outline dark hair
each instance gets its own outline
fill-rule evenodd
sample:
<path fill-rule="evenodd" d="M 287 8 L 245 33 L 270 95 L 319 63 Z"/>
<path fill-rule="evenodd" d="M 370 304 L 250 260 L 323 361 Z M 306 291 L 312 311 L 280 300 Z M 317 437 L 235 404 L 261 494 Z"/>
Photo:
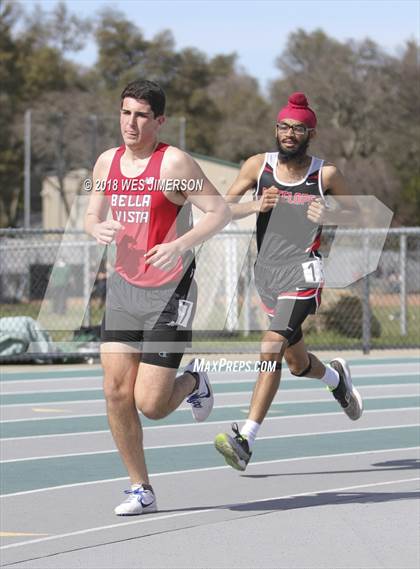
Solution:
<path fill-rule="evenodd" d="M 130 97 L 139 100 L 144 100 L 149 103 L 154 114 L 155 118 L 163 115 L 165 110 L 166 97 L 164 92 L 158 84 L 152 81 L 139 79 L 131 82 L 125 87 L 121 94 L 121 106 L 125 97 Z"/>

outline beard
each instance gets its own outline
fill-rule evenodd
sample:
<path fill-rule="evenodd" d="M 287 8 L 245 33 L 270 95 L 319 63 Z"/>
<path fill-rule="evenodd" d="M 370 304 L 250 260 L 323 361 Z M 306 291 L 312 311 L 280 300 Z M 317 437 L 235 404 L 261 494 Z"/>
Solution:
<path fill-rule="evenodd" d="M 277 137 L 276 140 L 279 160 L 282 162 L 299 161 L 305 157 L 310 141 L 308 134 L 307 137 L 303 140 L 293 149 L 288 149 L 283 147 Z"/>

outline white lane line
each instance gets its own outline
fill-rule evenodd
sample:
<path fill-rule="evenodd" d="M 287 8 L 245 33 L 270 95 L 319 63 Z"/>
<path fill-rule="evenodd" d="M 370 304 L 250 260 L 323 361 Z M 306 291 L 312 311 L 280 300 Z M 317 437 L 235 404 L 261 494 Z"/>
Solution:
<path fill-rule="evenodd" d="M 420 379 L 420 371 L 412 371 L 404 372 L 403 370 L 398 372 L 389 372 L 369 374 L 359 374 L 352 373 L 353 379 L 366 379 L 379 377 L 381 378 L 407 376 L 418 376 Z M 102 381 L 103 377 L 69 378 L 44 379 L 34 380 L 13 380 L 0 382 L 0 388 L 3 384 L 5 387 L 11 385 L 24 383 L 43 382 L 47 382 L 56 381 L 60 383 L 67 381 L 85 381 L 89 379 L 94 380 L 98 379 Z M 230 381 L 213 379 L 211 384 L 242 383 L 254 383 L 255 379 L 246 377 L 245 378 L 231 379 Z M 54 389 L 54 392 L 71 391 L 79 391 L 99 389 L 101 385 L 97 387 L 68 389 Z M 297 382 L 303 380 L 288 374 L 282 377 L 282 381 L 291 382 Z M 0 391 L 2 395 L 20 393 L 24 394 L 37 393 L 37 391 L 29 390 L 31 391 L 14 391 L 10 392 L 4 391 Z M 304 380 L 312 379 L 317 380 L 314 378 L 305 377 Z"/>
<path fill-rule="evenodd" d="M 0 444 L 9 441 L 14 441 L 68 436 L 89 435 L 101 433 L 110 433 L 109 429 L 99 430 L 81 432 L 49 434 L 43 435 L 35 435 L 20 437 L 5 437 L 0 440 Z M 234 418 L 227 420 L 220 420 L 201 422 L 161 425 L 143 427 L 144 431 L 149 430 L 182 428 L 201 427 L 213 424 L 229 424 L 233 422 L 237 422 L 238 418 Z M 271 417 L 266 417 L 263 422 L 289 419 L 300 419 L 309 417 L 342 416 L 342 411 L 337 412 L 304 414 L 300 415 L 290 415 Z M 364 410 L 363 417 L 368 414 L 412 411 L 418 412 L 418 408 L 414 407 L 408 407 L 404 408 L 381 409 L 369 410 Z"/>
<path fill-rule="evenodd" d="M 58 376 L 47 378 L 43 377 L 31 379 L 2 379 L 0 374 L 0 385 L 26 384 L 30 385 L 36 382 L 59 382 L 57 383 L 69 381 L 74 382 L 78 381 L 99 380 L 103 380 L 103 373 L 99 374 L 90 376 L 66 377 L 62 377 Z"/>
<path fill-rule="evenodd" d="M 85 404 L 101 402 L 105 402 L 104 396 L 100 398 L 92 399 L 61 400 L 51 401 L 44 401 L 27 403 L 5 404 L 0 406 L 3 411 L 12 408 L 23 408 L 32 407 L 35 405 L 40 405 L 45 406 L 50 405 L 67 404 L 71 405 L 78 404 Z M 25 420 L 24 418 L 20 420 Z"/>
<path fill-rule="evenodd" d="M 258 440 L 278 439 L 311 436 L 325 435 L 347 433 L 376 430 L 395 429 L 399 429 L 413 427 L 420 427 L 420 423 L 412 423 L 410 424 L 402 424 L 371 427 L 353 428 L 324 431 L 312 431 L 303 433 L 291 434 L 275 435 L 259 436 Z M 110 453 L 118 453 L 117 449 L 114 448 L 107 450 L 80 452 L 78 453 L 58 454 L 5 460 L 1 460 L 0 464 L 4 464 L 28 461 L 49 459 L 54 458 L 61 458 L 83 456 L 89 455 L 91 456 Z M 182 447 L 213 445 L 214 440 L 205 441 L 164 445 L 146 446 L 144 450 L 166 449 Z"/>
<path fill-rule="evenodd" d="M 107 416 L 102 413 L 93 413 L 95 414 L 77 415 L 71 415 L 48 417 L 30 417 L 22 419 L 17 419 L 1 420 L 0 424 L 19 422 L 53 420 L 101 416 Z M 333 400 L 325 398 L 318 399 L 304 399 L 274 402 L 277 405 L 305 404 L 333 402 Z M 380 400 L 412 398 L 419 398 L 419 393 L 414 393 L 412 394 L 392 395 L 371 396 L 363 397 L 364 401 L 369 400 Z M 220 409 L 241 407 L 246 403 L 231 403 L 233 404 L 221 405 L 216 405 L 213 410 Z M 174 411 L 175 413 L 181 411 L 183 412 L 188 410 L 188 407 L 183 407 Z M 36 403 L 35 405 L 44 405 L 49 403 Z M 78 401 L 73 401 L 65 403 L 75 403 Z M 56 405 L 58 402 L 49 402 Z M 12 406 L 7 405 L 2 407 L 12 407 Z M 24 405 L 28 405 L 33 406 L 34 403 Z M 98 400 L 89 400 L 93 402 Z M 24 406 L 22 405 L 15 405 L 18 406 Z"/>
<path fill-rule="evenodd" d="M 307 460 L 330 458 L 344 457 L 393 452 L 401 452 L 417 450 L 420 449 L 420 446 L 398 448 L 373 450 L 357 452 L 307 456 L 294 458 L 289 458 L 255 462 L 250 463 L 247 468 L 248 469 L 256 466 L 274 464 L 285 462 L 295 462 Z M 95 484 L 103 484 L 123 480 L 127 482 L 127 476 L 108 479 L 103 479 L 92 481 L 68 484 L 50 487 L 0 495 L 0 499 L 25 495 L 42 492 L 65 489 L 83 486 L 89 486 Z M 153 478 L 164 476 L 168 476 L 201 472 L 206 472 L 216 470 L 231 469 L 231 466 L 223 465 L 225 466 L 210 467 L 184 470 L 180 471 L 172 471 L 161 473 L 153 473 Z"/>
<path fill-rule="evenodd" d="M 52 408 L 51 407 L 47 408 L 33 407 L 32 410 L 33 412 L 38 413 L 64 413 L 67 411 L 66 409 L 62 409 Z"/>
<path fill-rule="evenodd" d="M 71 388 L 55 389 L 52 391 L 46 391 L 46 393 L 64 393 L 83 392 L 96 391 L 100 390 L 100 387 L 82 387 L 80 388 Z M 30 391 L 0 391 L 0 395 L 4 396 L 13 395 L 19 395 L 38 394 L 41 392 L 37 390 L 34 391 L 32 390 Z"/>
<path fill-rule="evenodd" d="M 15 423 L 19 422 L 34 421 L 56 420 L 61 419 L 78 419 L 86 417 L 106 417 L 105 413 L 91 413 L 93 414 L 77 415 L 66 415 L 58 417 L 57 416 L 51 417 L 33 417 L 22 419 L 12 419 L 1 421 L 0 420 L 0 424 Z"/>
<path fill-rule="evenodd" d="M 1 405 L 1 408 L 5 410 L 11 408 L 21 408 L 30 407 L 36 405 L 41 405 L 45 406 L 50 405 L 65 404 L 86 404 L 105 401 L 104 396 L 93 399 L 62 400 L 24 403 L 8 404 Z M 394 396 L 397 397 L 416 396 L 420 395 L 420 384 L 404 384 L 394 383 L 396 384 L 378 385 L 372 385 L 364 386 L 357 385 L 357 387 L 363 391 L 376 389 L 387 390 L 395 389 L 395 387 L 404 388 L 407 390 L 413 390 L 413 393 L 408 393 Z M 322 385 L 319 385 L 313 388 L 306 388 L 288 389 L 286 393 L 290 394 L 318 392 L 326 388 Z M 250 390 L 226 392 L 215 392 L 215 396 L 219 399 L 225 396 L 230 396 L 248 394 L 252 394 L 252 389 Z M 389 395 L 385 395 L 383 396 L 379 396 L 380 398 L 395 397 Z M 21 392 L 9 393 L 9 395 L 21 394 Z M 364 398 L 369 400 L 369 396 Z M 310 400 L 301 400 L 305 402 Z M 213 381 L 211 385 L 215 385 Z M 284 401 L 284 403 L 288 403 L 288 401 Z M 375 398 L 372 395 L 370 398 Z M 38 392 L 33 392 L 37 394 Z"/>
<path fill-rule="evenodd" d="M 102 374 L 94 376 L 76 377 L 66 377 L 62 378 L 58 377 L 50 378 L 28 379 L 1 380 L 1 375 L 0 378 L 0 384 L 5 386 L 19 384 L 27 384 L 29 385 L 35 383 L 44 383 L 48 382 L 61 383 L 72 382 L 70 383 L 81 382 L 85 382 L 90 380 L 95 381 L 104 379 Z"/>
<path fill-rule="evenodd" d="M 46 536 L 51 534 L 44 533 L 40 533 L 20 532 L 12 532 L 0 531 L 0 537 L 19 537 L 40 536 Z"/>
<path fill-rule="evenodd" d="M 248 504 L 255 504 L 278 500 L 302 497 L 305 496 L 318 495 L 334 492 L 341 492 L 365 488 L 369 488 L 397 484 L 409 483 L 414 481 L 418 481 L 418 478 L 408 478 L 396 480 L 356 485 L 334 488 L 313 490 L 297 494 L 283 495 L 256 500 L 252 500 L 224 505 L 214 508 L 205 508 L 189 512 L 181 512 L 158 516 L 153 516 L 149 514 L 148 518 L 143 518 L 128 522 L 124 522 L 80 530 L 16 543 L 0 547 L 1 550 L 24 546 L 49 541 L 106 530 L 137 524 L 150 523 L 162 520 L 206 513 L 217 511 L 222 511 L 230 508 L 244 506 Z"/>

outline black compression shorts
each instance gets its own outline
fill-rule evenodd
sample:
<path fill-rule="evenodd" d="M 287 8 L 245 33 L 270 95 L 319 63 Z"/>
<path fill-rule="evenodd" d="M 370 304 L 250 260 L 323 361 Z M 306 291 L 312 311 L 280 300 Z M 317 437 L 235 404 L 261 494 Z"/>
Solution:
<path fill-rule="evenodd" d="M 278 333 L 288 340 L 289 347 L 302 340 L 302 325 L 308 315 L 316 313 L 321 297 L 322 283 L 315 283 L 311 287 L 302 280 L 302 270 L 301 265 L 291 265 L 275 269 L 255 264 L 255 284 L 263 305 L 264 310 L 270 318 L 270 324 L 269 329 Z"/>
<path fill-rule="evenodd" d="M 196 307 L 197 297 L 197 289 L 195 281 L 186 275 L 176 287 L 142 288 L 130 284 L 116 272 L 109 279 L 107 290 L 106 307 L 101 326 L 101 342 L 116 342 L 128 345 L 142 353 L 142 362 L 164 367 L 177 369 L 187 346 L 191 344 L 192 334 L 191 329 Z"/>

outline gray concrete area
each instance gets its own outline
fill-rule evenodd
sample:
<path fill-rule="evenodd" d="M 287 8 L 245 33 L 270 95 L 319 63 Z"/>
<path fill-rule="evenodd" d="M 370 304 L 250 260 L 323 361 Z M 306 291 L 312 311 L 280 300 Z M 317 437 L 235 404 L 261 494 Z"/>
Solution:
<path fill-rule="evenodd" d="M 3 514 L 9 531 L 45 533 L 39 542 L 2 549 L 2 564 L 33 559 L 16 567 L 60 568 L 149 567 L 283 567 L 287 568 L 356 567 L 415 567 L 418 553 L 418 511 L 415 500 L 419 495 L 415 469 L 416 450 L 403 450 L 298 460 L 279 461 L 268 464 L 251 464 L 245 476 L 226 468 L 154 476 L 153 482 L 161 509 L 159 513 L 134 519 L 116 519 L 112 512 L 125 481 L 114 481 L 76 486 L 2 498 Z M 29 538 L 16 538 L 23 542 Z M 55 517 L 47 514 L 56 511 Z"/>
<path fill-rule="evenodd" d="M 330 568 L 399 569 L 416 569 L 419 565 L 415 519 L 419 521 L 414 499 L 409 494 L 415 494 L 416 487 L 414 483 L 392 484 L 393 492 L 389 492 L 389 486 L 376 486 L 374 492 L 361 488 L 357 497 L 353 493 L 352 501 L 332 504 L 328 503 L 328 494 L 307 497 L 302 499 L 302 506 L 294 508 L 292 504 L 297 498 L 283 499 L 285 511 L 277 512 L 265 512 L 247 517 L 214 523 L 154 533 L 141 539 L 130 539 L 108 545 L 89 548 L 79 553 L 68 553 L 17 564 L 13 567 L 47 569 L 82 567 L 88 569 L 102 569 L 110 567 L 123 569 L 145 567 L 152 569 L 171 568 L 175 569 L 211 567 L 215 568 L 238 567 L 286 569 Z M 400 533 L 400 540 L 396 539 L 395 525 L 404 528 Z M 82 559 L 83 565 L 75 565 L 75 559 Z M 376 502 L 373 508 L 369 507 L 369 502 Z M 312 512 L 308 512 L 306 508 L 312 508 L 317 512 Z M 334 518 L 334 528 L 330 527 Z M 414 520 L 408 525 L 407 520 Z"/>

